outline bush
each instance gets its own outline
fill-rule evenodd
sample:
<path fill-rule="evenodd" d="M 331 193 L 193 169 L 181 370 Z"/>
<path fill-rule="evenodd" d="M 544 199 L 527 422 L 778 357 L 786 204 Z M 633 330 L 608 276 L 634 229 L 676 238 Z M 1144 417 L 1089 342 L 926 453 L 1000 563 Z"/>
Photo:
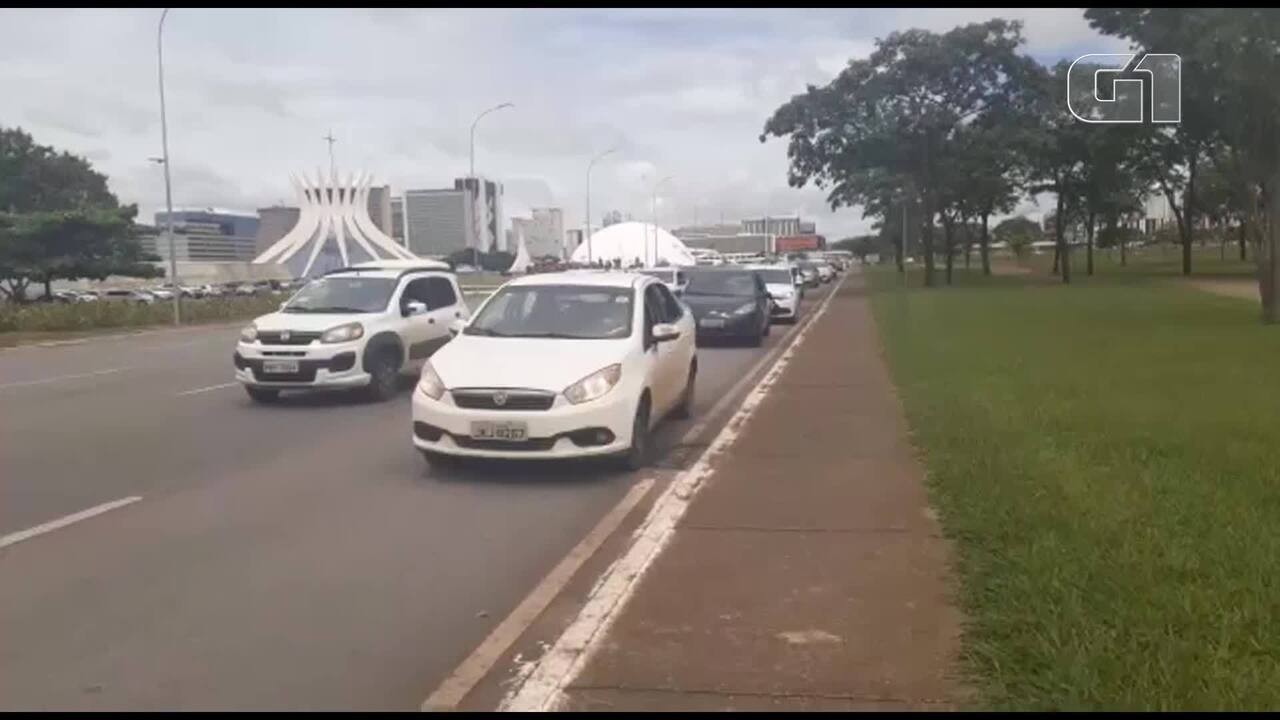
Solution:
<path fill-rule="evenodd" d="M 149 305 L 100 301 L 91 303 L 18 305 L 10 303 L 0 304 L 0 332 L 65 331 L 79 331 L 103 328 L 132 327 L 166 324 L 172 321 L 172 302 L 158 301 Z M 197 299 L 183 299 L 182 314 L 184 324 L 207 323 L 251 318 L 276 310 L 285 296 L 265 295 L 264 296 Z"/>

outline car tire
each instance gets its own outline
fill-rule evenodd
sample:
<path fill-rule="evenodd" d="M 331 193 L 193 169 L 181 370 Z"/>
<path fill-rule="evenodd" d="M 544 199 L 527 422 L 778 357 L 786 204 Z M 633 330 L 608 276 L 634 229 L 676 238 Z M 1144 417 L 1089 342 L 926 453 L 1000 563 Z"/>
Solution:
<path fill-rule="evenodd" d="M 399 368 L 395 354 L 390 349 L 384 349 L 375 353 L 371 360 L 368 370 L 371 377 L 370 383 L 365 389 L 365 393 L 368 399 L 374 402 L 382 402 L 388 400 L 396 394 L 398 382 Z"/>
<path fill-rule="evenodd" d="M 696 383 L 697 368 L 696 363 L 691 363 L 688 374 L 685 388 L 682 392 L 680 403 L 676 407 L 673 412 L 673 416 L 678 419 L 689 419 L 692 415 L 692 404 L 694 400 Z"/>
<path fill-rule="evenodd" d="M 757 348 L 762 346 L 764 340 L 764 336 L 768 333 L 765 331 L 761 331 L 754 334 L 749 338 L 748 343 L 749 347 Z"/>
<path fill-rule="evenodd" d="M 275 403 L 279 398 L 279 390 L 246 386 L 245 388 L 246 392 L 253 402 L 260 404 L 268 404 Z"/>
<path fill-rule="evenodd" d="M 642 469 L 647 464 L 650 448 L 650 430 L 649 425 L 650 407 L 649 400 L 645 396 L 639 404 L 633 422 L 630 447 L 619 456 L 619 463 L 624 470 L 634 471 Z"/>
<path fill-rule="evenodd" d="M 764 337 L 768 337 L 771 333 L 772 321 L 771 319 L 767 319 L 765 323 L 763 334 Z"/>

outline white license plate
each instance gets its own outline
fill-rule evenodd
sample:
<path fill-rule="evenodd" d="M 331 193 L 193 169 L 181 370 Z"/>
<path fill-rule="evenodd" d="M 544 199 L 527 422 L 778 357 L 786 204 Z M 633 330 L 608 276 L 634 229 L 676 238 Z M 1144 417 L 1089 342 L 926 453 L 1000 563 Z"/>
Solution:
<path fill-rule="evenodd" d="M 700 320 L 700 326 L 711 328 L 719 328 L 725 326 L 725 320 L 722 318 L 704 318 Z"/>
<path fill-rule="evenodd" d="M 264 360 L 263 365 L 263 372 L 269 374 L 291 374 L 299 372 L 299 364 L 297 360 Z"/>
<path fill-rule="evenodd" d="M 471 425 L 471 436 L 476 439 L 485 440 L 523 441 L 528 439 L 527 423 L 506 421 L 502 422 L 474 421 Z"/>

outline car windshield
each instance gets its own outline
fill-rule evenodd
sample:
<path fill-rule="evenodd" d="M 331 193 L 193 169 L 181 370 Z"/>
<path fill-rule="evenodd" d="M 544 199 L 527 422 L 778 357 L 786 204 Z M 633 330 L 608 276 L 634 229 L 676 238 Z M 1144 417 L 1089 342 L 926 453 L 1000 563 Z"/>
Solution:
<path fill-rule="evenodd" d="M 397 283 L 395 279 L 387 278 L 353 277 L 328 277 L 316 279 L 308 284 L 281 310 L 287 313 L 371 313 L 385 310 Z"/>
<path fill-rule="evenodd" d="M 527 337 L 568 339 L 617 339 L 631 335 L 633 290 L 629 288 L 559 285 L 509 286 L 501 290 L 483 306 L 479 313 L 464 330 L 463 334 L 497 337 Z"/>
<path fill-rule="evenodd" d="M 743 296 L 753 296 L 757 289 L 753 274 L 745 271 L 739 272 L 712 271 L 689 273 L 689 282 L 685 290 L 686 294 L 695 295 Z"/>
<path fill-rule="evenodd" d="M 792 284 L 793 278 L 789 270 L 782 268 L 772 269 L 767 269 L 757 270 L 756 272 L 766 284 Z"/>

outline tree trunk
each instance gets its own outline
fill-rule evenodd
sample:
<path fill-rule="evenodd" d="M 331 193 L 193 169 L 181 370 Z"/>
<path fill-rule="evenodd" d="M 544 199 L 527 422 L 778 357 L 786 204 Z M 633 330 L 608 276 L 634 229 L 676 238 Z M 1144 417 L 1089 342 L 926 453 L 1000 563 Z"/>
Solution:
<path fill-rule="evenodd" d="M 968 270 L 971 268 L 971 256 L 972 244 L 967 242 L 965 243 L 964 249 L 965 265 L 965 269 Z"/>
<path fill-rule="evenodd" d="M 980 249 L 983 272 L 984 276 L 990 276 L 991 274 L 988 221 L 989 223 L 989 213 L 982 214 L 982 223 L 980 241 Z"/>
<path fill-rule="evenodd" d="M 1087 243 L 1087 275 L 1091 277 L 1094 273 L 1094 244 L 1095 222 L 1095 213 L 1090 212 L 1087 219 L 1086 233 Z"/>
<path fill-rule="evenodd" d="M 1220 259 L 1225 262 L 1226 252 L 1226 247 L 1228 240 L 1227 233 L 1221 224 L 1215 224 L 1215 233 L 1218 237 L 1220 242 Z"/>
<path fill-rule="evenodd" d="M 1055 243 L 1053 257 L 1052 275 L 1060 275 L 1060 261 L 1061 253 L 1059 244 L 1055 237 Z"/>
<path fill-rule="evenodd" d="M 1064 201 L 1061 191 L 1057 195 L 1057 211 L 1055 216 L 1056 253 L 1055 258 L 1061 272 L 1061 276 L 1064 284 L 1070 284 L 1070 273 L 1069 248 L 1066 243 L 1064 232 L 1065 215 L 1064 208 Z"/>
<path fill-rule="evenodd" d="M 1239 259 L 1243 262 L 1247 261 L 1247 250 L 1246 252 L 1247 243 L 1246 239 L 1247 233 L 1247 219 L 1241 219 L 1238 229 Z"/>
<path fill-rule="evenodd" d="M 1277 171 L 1262 190 L 1265 211 L 1260 226 L 1254 229 L 1259 234 L 1260 240 L 1258 251 L 1254 254 L 1259 266 L 1259 278 L 1264 322 L 1270 324 L 1280 323 L 1280 302 L 1277 302 L 1277 288 L 1280 288 L 1280 239 L 1280 204 L 1272 195 L 1280 185 L 1280 171 Z"/>
<path fill-rule="evenodd" d="M 47 300 L 52 298 L 51 286 L 51 282 L 52 278 L 50 276 L 46 276 L 43 280 L 44 292 L 44 296 Z"/>
<path fill-rule="evenodd" d="M 893 242 L 897 270 L 899 274 L 905 274 L 905 268 L 904 249 L 902 241 L 902 233 L 899 233 L 897 238 Z M 865 254 L 863 260 L 865 264 Z"/>
<path fill-rule="evenodd" d="M 1194 212 L 1195 185 L 1198 153 L 1193 151 L 1188 163 L 1188 183 L 1183 202 L 1183 230 L 1182 267 L 1184 275 L 1190 275 L 1192 271 L 1192 244 L 1195 229 Z"/>
<path fill-rule="evenodd" d="M 1127 239 L 1126 234 L 1122 233 L 1119 238 L 1120 254 L 1120 265 L 1123 267 L 1127 266 Z"/>
<path fill-rule="evenodd" d="M 925 191 L 924 196 L 924 206 L 923 210 L 924 224 L 922 236 L 922 242 L 925 264 L 925 274 L 924 283 L 927 288 L 935 285 L 934 273 L 935 265 L 933 235 L 933 212 L 932 191 Z"/>
<path fill-rule="evenodd" d="M 953 226 L 953 222 L 945 211 L 942 218 L 944 229 L 945 267 L 946 284 L 951 286 L 953 278 L 954 254 L 953 241 L 954 243 Z"/>

